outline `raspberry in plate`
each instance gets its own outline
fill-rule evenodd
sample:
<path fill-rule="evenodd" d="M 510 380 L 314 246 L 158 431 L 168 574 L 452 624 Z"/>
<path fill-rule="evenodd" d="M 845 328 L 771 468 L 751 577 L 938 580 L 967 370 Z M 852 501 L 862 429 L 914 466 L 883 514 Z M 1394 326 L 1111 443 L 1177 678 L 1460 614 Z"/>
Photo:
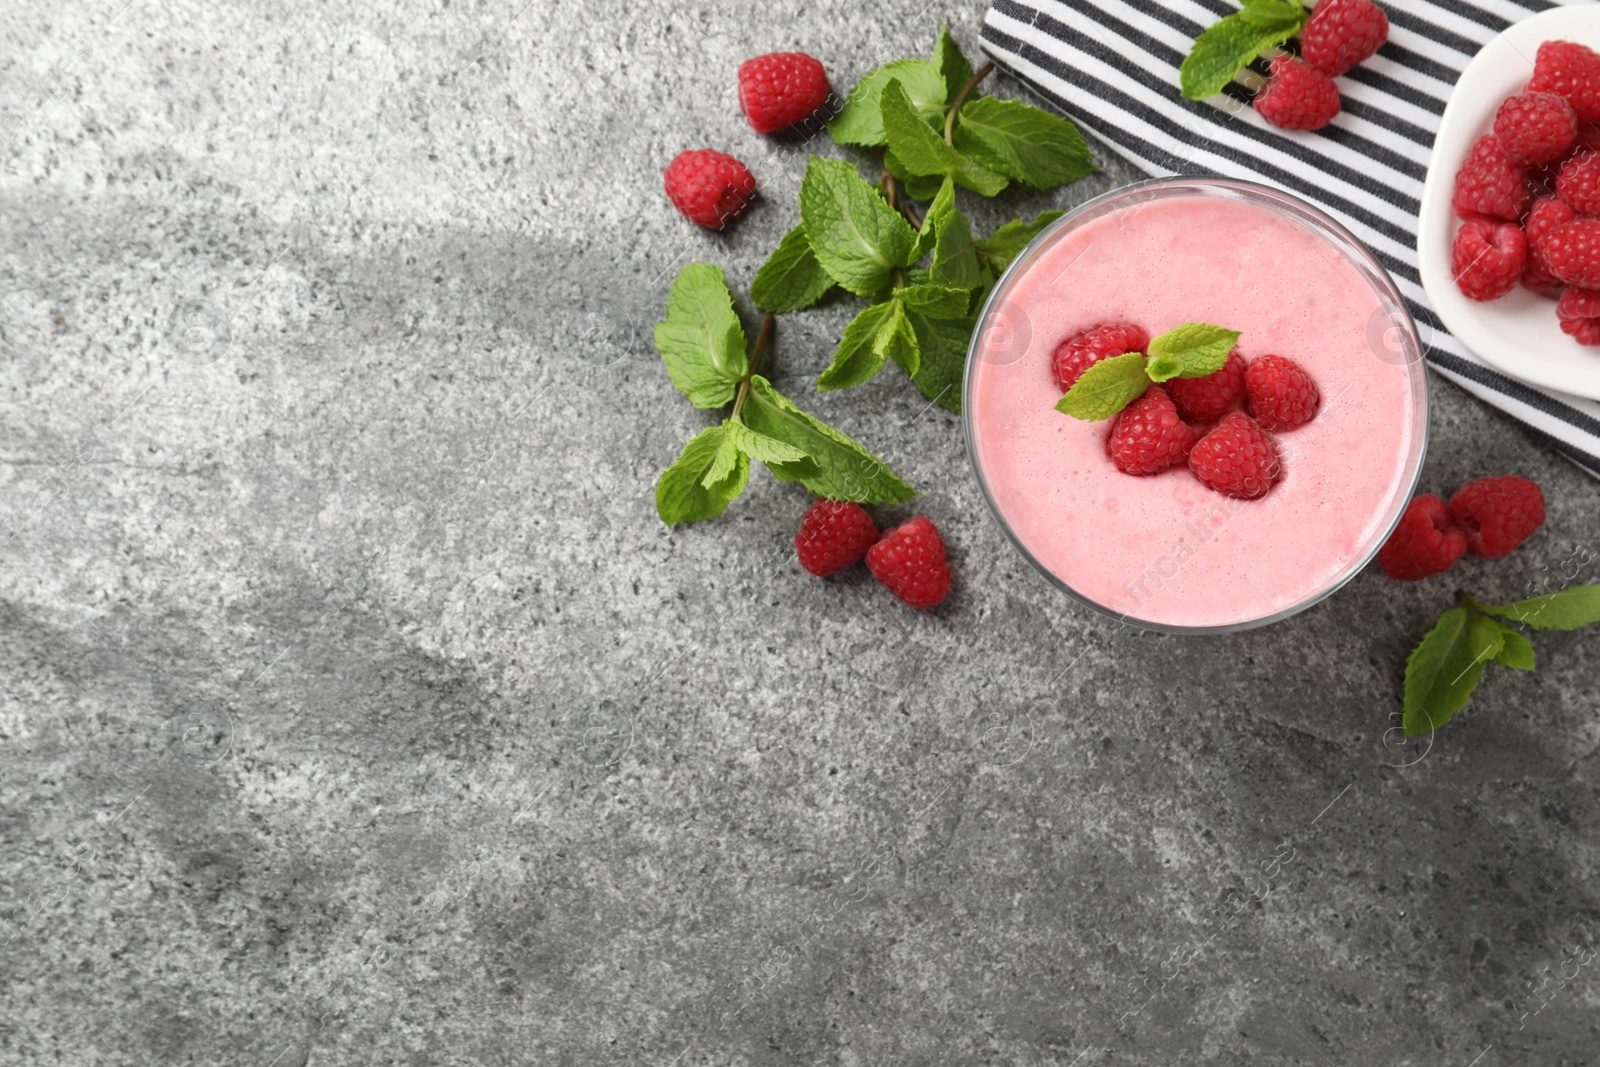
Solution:
<path fill-rule="evenodd" d="M 1600 54 L 1580 43 L 1556 40 L 1542 43 L 1537 51 L 1533 73 L 1526 87 L 1529 91 L 1554 93 L 1566 97 L 1580 120 L 1589 121 L 1600 119 Z"/>
<path fill-rule="evenodd" d="M 1523 92 L 1507 98 L 1498 108 L 1493 124 L 1494 134 L 1510 162 L 1517 165 L 1540 165 L 1560 159 L 1573 144 L 1577 129 L 1577 116 L 1565 98 L 1551 93 Z"/>
<path fill-rule="evenodd" d="M 1600 220 L 1580 218 L 1555 226 L 1542 238 L 1541 251 L 1550 272 L 1565 283 L 1586 288 L 1600 288 Z"/>
<path fill-rule="evenodd" d="M 1600 344 L 1600 290 L 1569 286 L 1561 294 L 1556 307 L 1556 313 L 1561 329 L 1580 344 L 1592 346 Z"/>
<path fill-rule="evenodd" d="M 1520 228 L 1514 223 L 1477 218 L 1463 223 L 1452 245 L 1451 254 L 1451 272 L 1460 291 L 1470 299 L 1478 301 L 1490 301 L 1504 296 L 1516 286 L 1522 275 L 1526 260 L 1526 240 Z"/>
<path fill-rule="evenodd" d="M 1521 281 L 1522 285 L 1536 291 L 1545 292 L 1560 289 L 1564 284 L 1550 272 L 1543 250 L 1543 240 L 1553 228 L 1574 218 L 1576 214 L 1569 205 L 1551 195 L 1536 198 L 1522 227 L 1526 243 L 1526 259 Z"/>
<path fill-rule="evenodd" d="M 1587 150 L 1581 150 L 1562 163 L 1558 171 L 1555 186 L 1556 195 L 1581 215 L 1600 215 L 1600 153 Z"/>
<path fill-rule="evenodd" d="M 1452 205 L 1459 216 L 1464 219 L 1488 216 L 1508 221 L 1519 221 L 1530 199 L 1524 171 L 1509 160 L 1496 137 L 1490 133 L 1473 144 L 1455 177 Z"/>

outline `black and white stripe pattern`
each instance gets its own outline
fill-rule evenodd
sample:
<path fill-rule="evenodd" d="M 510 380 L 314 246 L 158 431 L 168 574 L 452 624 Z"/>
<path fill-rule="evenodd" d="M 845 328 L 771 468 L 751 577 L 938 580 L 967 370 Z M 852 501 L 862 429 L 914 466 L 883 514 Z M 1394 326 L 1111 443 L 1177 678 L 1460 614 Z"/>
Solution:
<path fill-rule="evenodd" d="M 1236 0 L 993 0 L 983 30 L 983 48 L 993 59 L 1126 158 L 1152 174 L 1211 173 L 1262 181 L 1303 196 L 1333 214 L 1364 242 L 1395 278 L 1419 324 L 1432 366 L 1467 390 L 1529 425 L 1554 448 L 1595 476 L 1600 476 L 1600 403 L 1542 390 L 1507 377 L 1469 353 L 1436 319 L 1419 282 L 1415 238 L 1422 185 L 1440 116 L 1460 72 L 1481 46 L 1514 21 L 1554 5 L 1541 0 L 1383 0 L 1390 22 L 1390 38 L 1379 53 L 1341 79 L 1342 113 L 1331 125 L 1313 133 L 1286 133 L 1264 124 L 1247 105 L 1247 93 L 1230 91 L 1236 111 L 1180 97 L 1178 68 L 1196 36 L 1222 16 L 1240 10 Z"/>

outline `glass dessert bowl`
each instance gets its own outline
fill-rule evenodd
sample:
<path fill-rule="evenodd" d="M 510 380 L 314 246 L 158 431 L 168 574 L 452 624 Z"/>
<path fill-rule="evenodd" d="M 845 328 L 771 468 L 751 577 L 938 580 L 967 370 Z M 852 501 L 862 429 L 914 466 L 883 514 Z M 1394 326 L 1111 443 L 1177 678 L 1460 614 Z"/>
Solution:
<path fill-rule="evenodd" d="M 1426 446 L 1427 396 L 1420 340 L 1398 290 L 1382 266 L 1337 221 L 1290 194 L 1246 181 L 1175 177 L 1130 185 L 1087 202 L 1052 224 L 1014 261 L 989 295 L 974 332 L 965 374 L 963 417 L 969 457 L 988 506 L 1008 539 L 1052 584 L 1096 611 L 1144 628 L 1175 633 L 1231 632 L 1283 619 L 1322 600 L 1359 572 L 1387 539 L 1415 487 Z M 1294 360 L 1311 375 L 1322 397 L 1312 421 L 1275 435 L 1281 474 L 1265 496 L 1244 501 L 1208 489 L 1182 463 L 1157 475 L 1135 476 L 1119 472 L 1106 453 L 1111 422 L 1081 422 L 1054 409 L 1062 394 L 1051 371 L 1052 354 L 1060 342 L 1099 323 L 1137 323 L 1154 336 L 1191 321 L 1240 330 L 1237 351 L 1247 359 L 1273 353 Z"/>

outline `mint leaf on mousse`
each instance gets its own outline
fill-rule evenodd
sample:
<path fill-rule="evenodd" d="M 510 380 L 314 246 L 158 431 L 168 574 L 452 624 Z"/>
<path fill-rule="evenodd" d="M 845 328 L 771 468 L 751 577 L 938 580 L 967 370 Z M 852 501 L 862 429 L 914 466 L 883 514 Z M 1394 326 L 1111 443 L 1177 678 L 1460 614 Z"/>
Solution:
<path fill-rule="evenodd" d="M 1202 377 L 1220 370 L 1240 336 L 1240 332 L 1204 323 L 1186 323 L 1152 339 L 1148 347 L 1150 357 L 1147 372 L 1152 381 L 1159 383 L 1175 377 L 1184 378 Z"/>
<path fill-rule="evenodd" d="M 1145 354 L 1138 352 L 1129 352 L 1101 360 L 1087 368 L 1056 405 L 1056 410 L 1080 420 L 1095 421 L 1110 418 L 1144 393 L 1151 383 L 1145 369 Z"/>

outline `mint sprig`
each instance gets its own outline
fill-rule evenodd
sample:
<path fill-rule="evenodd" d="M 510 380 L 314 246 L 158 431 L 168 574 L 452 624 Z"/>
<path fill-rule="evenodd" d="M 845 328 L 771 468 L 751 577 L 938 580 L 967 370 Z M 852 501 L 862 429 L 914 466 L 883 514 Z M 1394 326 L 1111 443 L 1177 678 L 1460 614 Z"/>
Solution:
<path fill-rule="evenodd" d="M 1535 654 L 1531 640 L 1510 622 L 1520 622 L 1536 629 L 1570 630 L 1600 621 L 1600 585 L 1586 585 L 1511 604 L 1485 605 L 1460 592 L 1457 605 L 1445 611 L 1408 657 L 1405 674 L 1402 728 L 1408 737 L 1430 732 L 1445 724 L 1467 704 L 1490 662 L 1525 671 L 1535 670 Z"/>
<path fill-rule="evenodd" d="M 751 354 L 746 356 L 746 339 L 720 267 L 692 262 L 680 271 L 669 294 L 666 319 L 655 327 L 656 344 L 674 384 L 698 407 L 713 408 L 732 402 L 732 410 L 722 423 L 699 432 L 658 479 L 655 494 L 658 514 L 667 525 L 717 517 L 747 486 L 752 461 L 763 463 L 779 480 L 800 481 L 822 496 L 868 503 L 894 503 L 910 498 L 916 492 L 856 441 L 800 410 L 756 372 L 776 319 L 768 312 Z"/>
<path fill-rule="evenodd" d="M 1177 378 L 1201 378 L 1221 369 L 1241 334 L 1237 331 L 1204 323 L 1185 323 L 1151 340 L 1147 353 L 1131 352 L 1103 359 L 1087 368 L 1056 404 L 1056 410 L 1081 420 L 1096 421 L 1112 417 L 1143 394 L 1149 385 Z"/>
<path fill-rule="evenodd" d="M 1281 45 L 1299 32 L 1309 16 L 1300 0 L 1245 0 L 1242 11 L 1226 16 L 1203 32 L 1197 39 L 1180 67 L 1180 86 L 1183 97 L 1193 100 L 1203 100 L 1219 92 L 1245 67 L 1267 49 Z"/>

